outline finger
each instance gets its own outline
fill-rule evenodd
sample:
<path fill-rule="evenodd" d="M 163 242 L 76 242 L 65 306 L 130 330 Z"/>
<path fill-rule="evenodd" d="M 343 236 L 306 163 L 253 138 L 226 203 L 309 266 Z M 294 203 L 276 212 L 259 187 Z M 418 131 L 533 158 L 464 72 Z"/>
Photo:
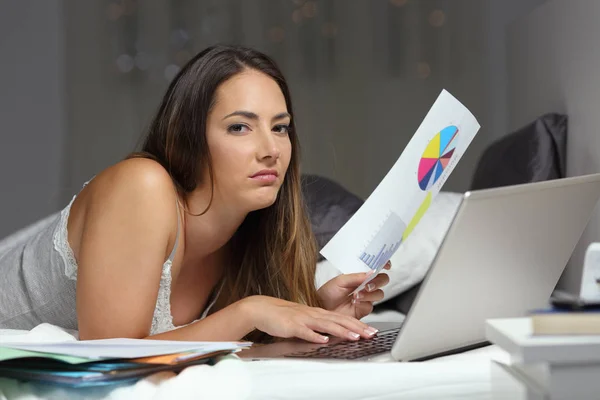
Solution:
<path fill-rule="evenodd" d="M 363 291 L 370 292 L 374 291 L 388 284 L 390 280 L 388 275 L 384 273 L 380 273 L 372 280 L 368 283 Z"/>
<path fill-rule="evenodd" d="M 326 343 L 329 341 L 329 337 L 320 334 L 307 327 L 299 324 L 294 332 L 294 336 L 301 339 L 311 342 L 318 343 Z"/>
<path fill-rule="evenodd" d="M 390 260 L 387 260 L 389 261 L 385 264 L 384 269 L 390 270 L 392 265 Z"/>
<path fill-rule="evenodd" d="M 360 302 L 356 304 L 355 309 L 355 314 L 357 319 L 363 318 L 364 317 L 370 314 L 373 310 L 373 304 L 369 302 Z"/>
<path fill-rule="evenodd" d="M 373 302 L 382 300 L 384 297 L 384 293 L 383 291 L 379 289 L 372 292 L 368 292 L 362 291 L 358 293 L 357 292 L 356 300 L 354 304 L 356 304 L 364 302 Z"/>
<path fill-rule="evenodd" d="M 321 332 L 328 333 L 343 339 L 355 341 L 360 339 L 360 334 L 355 332 L 340 324 L 328 319 L 315 318 L 307 322 L 307 327 L 313 330 Z"/>
<path fill-rule="evenodd" d="M 338 278 L 338 285 L 343 288 L 353 289 L 360 285 L 365 279 L 371 275 L 373 271 L 370 271 L 366 273 L 355 273 L 339 275 Z"/>
<path fill-rule="evenodd" d="M 357 319 L 350 316 L 339 314 L 334 312 L 330 312 L 322 316 L 321 319 L 327 319 L 332 321 L 344 327 L 353 332 L 357 333 L 364 338 L 371 338 L 378 331 L 361 321 Z"/>
<path fill-rule="evenodd" d="M 316 318 L 326 319 L 330 319 L 338 324 L 343 325 L 347 327 L 351 330 L 355 332 L 359 333 L 363 336 L 368 337 L 373 335 L 373 332 L 377 332 L 378 330 L 353 317 L 333 311 L 326 310 L 321 308 L 313 308 L 312 311 L 317 313 L 312 315 Z"/>

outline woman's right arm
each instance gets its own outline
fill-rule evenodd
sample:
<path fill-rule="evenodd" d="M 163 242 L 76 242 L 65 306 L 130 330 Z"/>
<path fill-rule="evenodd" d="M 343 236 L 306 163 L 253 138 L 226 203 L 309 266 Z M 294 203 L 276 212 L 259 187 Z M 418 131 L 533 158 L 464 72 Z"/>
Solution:
<path fill-rule="evenodd" d="M 149 334 L 160 282 L 162 266 L 172 248 L 177 227 L 177 200 L 172 182 L 166 171 L 156 162 L 146 159 L 131 159 L 121 162 L 97 175 L 78 197 L 72 207 L 77 207 L 75 218 L 78 233 L 69 231 L 69 239 L 76 254 L 78 266 L 76 303 L 80 339 L 93 339 L 117 337 L 143 338 Z"/>

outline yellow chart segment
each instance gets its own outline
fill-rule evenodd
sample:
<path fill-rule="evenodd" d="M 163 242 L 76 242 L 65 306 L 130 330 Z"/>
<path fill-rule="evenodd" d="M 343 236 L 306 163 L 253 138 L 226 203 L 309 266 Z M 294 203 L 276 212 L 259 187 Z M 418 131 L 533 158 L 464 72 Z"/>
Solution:
<path fill-rule="evenodd" d="M 441 138 L 439 134 L 436 134 L 432 140 L 430 141 L 425 150 L 422 156 L 422 158 L 424 158 L 439 159 L 441 155 L 440 152 Z"/>
<path fill-rule="evenodd" d="M 402 240 L 405 241 L 406 239 L 411 233 L 425 213 L 431 205 L 432 197 L 431 192 L 427 192 L 427 194 L 424 200 L 410 222 L 404 232 Z"/>

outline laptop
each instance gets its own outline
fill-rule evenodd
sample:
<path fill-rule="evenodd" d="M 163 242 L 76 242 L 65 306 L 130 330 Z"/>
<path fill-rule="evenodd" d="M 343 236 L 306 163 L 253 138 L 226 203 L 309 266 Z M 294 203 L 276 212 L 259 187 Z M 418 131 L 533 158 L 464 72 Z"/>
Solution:
<path fill-rule="evenodd" d="M 286 340 L 245 350 L 237 354 L 244 360 L 257 360 L 279 358 L 310 359 L 324 361 L 418 361 L 488 345 L 484 331 L 485 319 L 524 316 L 529 310 L 547 306 L 550 297 L 573 251 L 585 228 L 600 197 L 600 173 L 541 182 L 467 192 L 463 196 L 457 211 L 413 303 L 402 324 L 371 324 L 380 330 L 375 337 L 354 342 L 332 337 L 328 344 L 314 344 L 299 340 Z"/>

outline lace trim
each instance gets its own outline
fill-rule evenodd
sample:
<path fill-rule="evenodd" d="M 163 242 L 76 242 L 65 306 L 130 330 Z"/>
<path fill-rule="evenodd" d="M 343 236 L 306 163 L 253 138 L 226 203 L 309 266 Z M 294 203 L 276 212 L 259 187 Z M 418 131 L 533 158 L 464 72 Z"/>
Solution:
<path fill-rule="evenodd" d="M 63 260 L 65 269 L 65 275 L 72 280 L 77 280 L 77 263 L 72 250 L 68 243 L 68 232 L 67 227 L 70 209 L 76 197 L 75 195 L 70 203 L 61 211 L 60 220 L 54 233 L 53 240 L 54 247 Z"/>
<path fill-rule="evenodd" d="M 151 335 L 160 333 L 171 330 L 175 328 L 171 313 L 170 298 L 172 278 L 171 276 L 172 260 L 167 260 L 163 265 L 157 300 L 155 310 L 153 316 L 151 328 Z"/>
<path fill-rule="evenodd" d="M 220 293 L 222 286 L 219 288 L 218 293 L 212 300 L 210 304 L 205 309 L 199 318 L 189 323 L 178 326 L 174 326 L 173 318 L 171 312 L 171 306 L 170 301 L 172 277 L 171 278 L 172 260 L 167 260 L 164 264 L 160 282 L 156 305 L 151 327 L 151 335 L 157 334 L 183 327 L 190 325 L 205 318 L 215 303 L 217 298 Z"/>

